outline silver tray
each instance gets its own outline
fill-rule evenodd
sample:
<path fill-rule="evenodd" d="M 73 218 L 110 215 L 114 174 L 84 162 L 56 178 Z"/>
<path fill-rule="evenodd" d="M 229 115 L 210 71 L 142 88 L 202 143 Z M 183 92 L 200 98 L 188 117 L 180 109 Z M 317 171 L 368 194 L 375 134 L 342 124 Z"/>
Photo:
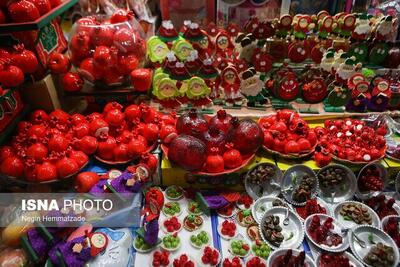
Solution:
<path fill-rule="evenodd" d="M 377 162 L 371 162 L 363 167 L 360 171 L 357 177 L 357 185 L 356 194 L 359 199 L 363 200 L 368 199 L 372 197 L 381 193 L 381 191 L 373 191 L 365 193 L 361 193 L 358 186 L 358 181 L 360 178 L 365 169 L 369 168 L 371 166 L 375 165 L 378 169 L 380 173 L 380 176 L 383 177 L 384 186 L 383 190 L 387 185 L 387 178 L 388 174 L 386 169 L 381 163 Z"/>
<path fill-rule="evenodd" d="M 286 253 L 289 249 L 278 249 L 270 254 L 269 258 L 268 256 L 267 266 L 273 266 L 273 264 L 276 258 L 282 255 L 285 255 Z M 306 254 L 306 256 L 305 263 L 307 267 L 317 267 L 316 263 L 314 262 L 310 256 Z M 292 249 L 292 255 L 296 256 L 300 254 L 301 252 L 301 250 L 296 249 Z"/>
<path fill-rule="evenodd" d="M 247 194 L 253 198 L 255 200 L 256 200 L 261 197 L 266 196 L 270 196 L 275 197 L 279 195 L 280 193 L 280 186 L 282 179 L 282 172 L 275 164 L 269 163 L 259 163 L 252 168 L 246 173 L 245 178 L 245 187 Z M 263 183 L 259 185 L 253 184 L 248 181 L 248 177 L 251 172 L 260 165 L 270 166 L 270 167 L 274 168 L 275 171 L 275 175 L 270 178 Z"/>
<path fill-rule="evenodd" d="M 302 223 L 300 219 L 293 211 L 289 209 L 289 223 L 286 227 L 282 224 L 286 214 L 287 208 L 279 207 L 275 207 L 268 210 L 264 215 L 259 225 L 259 229 L 260 235 L 264 242 L 266 242 L 270 247 L 274 249 L 283 248 L 298 248 L 302 243 L 304 239 L 304 228 Z M 273 245 L 266 239 L 262 230 L 265 220 L 268 215 L 278 216 L 280 220 L 280 225 L 282 228 L 282 233 L 285 239 L 280 245 L 279 248 Z M 293 237 L 289 240 L 287 240 L 291 233 L 293 233 Z"/>
<path fill-rule="evenodd" d="M 326 170 L 333 168 L 337 169 L 338 168 L 344 170 L 347 174 L 344 182 L 339 185 L 333 186 L 329 188 L 324 188 L 319 182 L 319 190 L 318 195 L 327 202 L 332 204 L 336 204 L 353 198 L 355 193 L 357 189 L 357 180 L 355 175 L 352 170 L 345 166 L 341 164 L 331 164 L 324 167 L 319 170 L 317 174 L 318 180 L 320 173 Z"/>
<path fill-rule="evenodd" d="M 339 222 L 330 216 L 323 214 L 313 214 L 315 215 L 310 215 L 305 221 L 304 225 L 305 231 L 308 240 L 309 240 L 317 247 L 322 250 L 330 252 L 342 252 L 346 250 L 349 246 L 348 240 L 346 237 L 346 235 L 341 232 L 343 228 Z M 333 220 L 332 225 L 333 223 L 334 228 L 329 230 L 332 232 L 339 234 L 342 238 L 342 243 L 339 245 L 335 247 L 331 247 L 321 244 L 319 244 L 313 240 L 311 236 L 308 233 L 308 229 L 314 216 L 318 216 L 320 219 L 322 225 L 328 218 L 332 218 Z"/>
<path fill-rule="evenodd" d="M 282 181 L 281 192 L 286 201 L 296 206 L 304 206 L 307 202 L 297 202 L 292 199 L 292 194 L 294 190 L 298 187 L 303 177 L 308 174 L 315 177 L 316 181 L 315 185 L 311 193 L 311 198 L 315 198 L 317 194 L 318 190 L 318 180 L 314 171 L 310 168 L 304 165 L 298 164 L 299 165 L 294 165 L 285 171 Z"/>
<path fill-rule="evenodd" d="M 333 217 L 345 228 L 352 228 L 358 226 L 354 221 L 349 221 L 344 219 L 342 215 L 340 215 L 340 211 L 341 207 L 345 204 L 352 203 L 357 204 L 361 204 L 362 206 L 367 208 L 369 213 L 371 214 L 372 220 L 372 226 L 374 226 L 378 228 L 382 227 L 381 226 L 380 220 L 378 216 L 370 207 L 363 203 L 355 201 L 345 201 L 335 206 L 333 210 Z"/>
<path fill-rule="evenodd" d="M 351 253 L 347 252 L 342 253 L 349 259 L 349 263 L 354 267 L 364 267 L 363 263 L 362 263 L 355 257 L 351 254 Z M 318 254 L 317 259 L 316 257 L 316 262 L 317 266 L 320 266 L 320 262 L 321 254 Z"/>
<path fill-rule="evenodd" d="M 369 242 L 369 237 L 372 233 L 375 244 L 376 243 L 380 242 L 388 246 L 395 248 L 397 247 L 394 241 L 386 233 L 376 227 L 363 225 L 355 227 L 353 230 L 354 235 L 349 233 L 348 237 L 351 250 L 358 260 L 359 259 L 365 266 L 372 267 L 374 266 L 366 264 L 363 259 L 373 245 Z M 399 253 L 398 249 L 394 249 L 395 263 L 392 267 L 398 266 L 399 258 Z M 355 240 L 354 234 L 355 235 L 366 243 L 366 248 L 362 248 Z"/>
<path fill-rule="evenodd" d="M 385 216 L 382 220 L 382 229 L 383 231 L 387 223 L 390 218 L 396 218 L 399 225 L 400 223 L 400 215 L 387 215 L 389 216 Z M 400 248 L 399 249 L 400 251 Z"/>
<path fill-rule="evenodd" d="M 252 213 L 253 217 L 257 223 L 260 223 L 262 218 L 266 211 L 274 207 L 275 206 L 272 206 L 273 201 L 278 200 L 286 204 L 288 208 L 292 207 L 282 199 L 280 198 L 268 196 L 264 196 L 256 200 L 253 204 L 251 208 Z"/>

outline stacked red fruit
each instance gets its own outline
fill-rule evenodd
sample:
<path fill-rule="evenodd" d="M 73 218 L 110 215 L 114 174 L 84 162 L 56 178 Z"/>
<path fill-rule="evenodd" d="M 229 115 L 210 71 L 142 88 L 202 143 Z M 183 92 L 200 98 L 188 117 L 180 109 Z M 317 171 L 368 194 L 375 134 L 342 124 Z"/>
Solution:
<path fill-rule="evenodd" d="M 167 231 L 167 232 L 172 233 L 180 230 L 182 225 L 181 224 L 176 216 L 174 216 L 164 221 L 164 226 Z"/>
<path fill-rule="evenodd" d="M 198 172 L 201 171 L 211 174 L 225 172 L 239 167 L 255 153 L 262 144 L 263 136 L 261 129 L 253 120 L 245 119 L 240 121 L 236 118 L 233 118 L 223 110 L 218 111 L 217 115 L 212 118 L 208 121 L 199 113 L 194 109 L 179 117 L 176 123 L 176 128 L 163 129 L 162 140 L 165 145 L 168 145 L 168 157 L 170 160 L 186 170 Z"/>
<path fill-rule="evenodd" d="M 387 221 L 383 228 L 384 228 L 384 230 L 396 243 L 399 248 L 400 246 L 400 231 L 398 222 L 398 218 L 394 217 L 390 217 Z"/>
<path fill-rule="evenodd" d="M 390 197 L 387 201 L 385 195 L 381 195 L 379 196 L 373 197 L 370 199 L 365 201 L 365 203 L 375 211 L 381 219 L 382 219 L 387 216 L 392 215 L 396 215 L 398 214 L 396 210 L 395 210 L 393 206 L 395 203 L 395 199 L 391 198 Z"/>
<path fill-rule="evenodd" d="M 335 157 L 344 160 L 363 163 L 377 160 L 385 155 L 386 145 L 386 141 L 382 132 L 376 131 L 372 128 L 368 126 L 361 120 L 346 119 L 344 120 L 325 120 L 325 127 L 316 127 L 315 131 L 318 137 L 318 141 L 324 151 L 331 153 Z"/>
<path fill-rule="evenodd" d="M 144 104 L 138 105 L 130 105 L 123 110 L 123 106 L 115 102 L 111 102 L 105 106 L 102 114 L 94 113 L 89 116 L 89 130 L 91 134 L 97 138 L 99 143 L 96 155 L 98 159 L 112 163 L 119 162 L 126 162 L 137 158 L 144 154 L 151 149 L 158 139 L 159 128 L 164 122 L 158 123 L 160 114 L 154 109 Z"/>
<path fill-rule="evenodd" d="M 173 263 L 173 267 L 194 267 L 195 265 L 193 261 L 185 254 L 184 254 L 179 257 L 180 258 L 174 259 Z"/>
<path fill-rule="evenodd" d="M 125 83 L 132 75 L 135 85 L 139 85 L 141 92 L 144 86 L 149 90 L 152 73 L 149 71 L 135 72 L 139 67 L 144 58 L 146 49 L 142 31 L 140 26 L 134 19 L 132 14 L 124 10 L 117 10 L 109 19 L 103 20 L 97 17 L 88 17 L 80 19 L 75 23 L 75 27 L 69 43 L 69 52 L 72 64 L 78 69 L 79 75 L 90 82 L 100 81 L 108 86 L 119 85 Z"/>
<path fill-rule="evenodd" d="M 167 251 L 156 251 L 155 253 L 154 251 L 152 265 L 153 267 L 168 266 L 170 262 L 169 257 L 169 252 Z"/>
<path fill-rule="evenodd" d="M 228 220 L 224 220 L 223 224 L 222 222 L 221 233 L 224 235 L 230 237 L 234 237 L 236 234 L 236 225 L 235 223 Z"/>
<path fill-rule="evenodd" d="M 0 4 L 0 25 L 9 22 L 13 22 L 20 23 L 34 21 L 49 12 L 54 8 L 61 4 L 61 0 L 18 0 L 14 1 L 3 1 Z"/>
<path fill-rule="evenodd" d="M 362 172 L 359 179 L 358 180 L 358 185 L 360 192 L 378 191 L 382 191 L 384 188 L 384 183 L 383 179 L 379 170 L 375 165 L 371 165 L 362 171 Z"/>
<path fill-rule="evenodd" d="M 0 48 L 0 85 L 3 85 L 4 88 L 9 87 L 14 87 L 18 86 L 23 83 L 25 74 L 33 74 L 37 70 L 38 66 L 38 61 L 36 55 L 32 51 L 25 49 L 24 45 L 20 44 L 13 47 L 13 49 L 4 47 Z"/>
<path fill-rule="evenodd" d="M 264 261 L 258 257 L 252 257 L 251 259 L 246 262 L 246 267 L 266 267 L 266 265 Z"/>
<path fill-rule="evenodd" d="M 337 254 L 323 253 L 320 258 L 320 267 L 334 267 L 338 266 L 343 267 L 351 267 L 354 265 L 350 264 L 349 258 L 346 255 L 342 254 Z"/>
<path fill-rule="evenodd" d="M 37 110 L 31 114 L 29 121 L 21 121 L 18 125 L 17 135 L 13 137 L 10 145 L 4 146 L 0 148 L 1 173 L 12 177 L 21 178 L 23 177 L 30 182 L 42 182 L 60 179 L 77 173 L 89 160 L 88 155 L 93 154 L 97 148 L 97 141 L 95 137 L 90 136 L 88 128 L 81 125 L 86 118 L 81 115 L 75 115 L 71 116 L 63 111 L 56 110 L 48 114 L 42 110 Z"/>
<path fill-rule="evenodd" d="M 224 259 L 222 267 L 243 267 L 241 259 L 238 257 L 236 256 L 234 257 L 230 260 L 231 259 L 227 258 Z"/>
<path fill-rule="evenodd" d="M 306 205 L 302 207 L 296 207 L 296 211 L 301 218 L 305 219 L 309 216 L 313 214 L 321 213 L 322 214 L 326 214 L 326 209 L 320 205 L 318 203 L 316 199 L 309 199 L 308 201 L 307 199 Z"/>
<path fill-rule="evenodd" d="M 206 246 L 202 255 L 201 260 L 204 265 L 215 266 L 219 263 L 220 254 L 219 253 L 217 250 L 208 246 Z"/>
<path fill-rule="evenodd" d="M 317 142 L 317 137 L 314 131 L 310 129 L 306 121 L 301 118 L 297 112 L 285 109 L 277 112 L 277 114 L 261 118 L 258 122 L 262 129 L 264 134 L 264 141 L 263 145 L 266 149 L 286 155 L 301 156 L 313 152 Z"/>

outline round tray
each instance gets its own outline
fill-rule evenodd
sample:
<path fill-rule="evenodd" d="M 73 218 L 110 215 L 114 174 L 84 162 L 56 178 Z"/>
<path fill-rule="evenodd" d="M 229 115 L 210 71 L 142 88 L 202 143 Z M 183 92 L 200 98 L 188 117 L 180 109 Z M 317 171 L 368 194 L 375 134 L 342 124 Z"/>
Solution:
<path fill-rule="evenodd" d="M 383 232 L 384 231 L 384 227 L 385 227 L 387 223 L 390 218 L 396 218 L 399 224 L 400 222 L 400 215 L 390 215 L 386 216 L 383 218 L 381 222 L 383 223 L 381 223 L 382 227 Z"/>
<path fill-rule="evenodd" d="M 241 165 L 235 168 L 231 169 L 224 170 L 223 172 L 213 173 L 211 173 L 200 171 L 191 172 L 195 175 L 212 176 L 218 176 L 235 172 L 241 169 L 247 165 L 255 156 L 255 154 L 251 154 L 253 155 L 247 155 L 244 159 L 243 157 L 243 161 Z M 164 155 L 168 160 L 168 152 L 169 148 L 163 144 L 161 144 L 161 148 L 164 154 Z"/>
<path fill-rule="evenodd" d="M 304 175 L 308 174 L 309 176 L 313 176 L 315 179 L 316 183 L 311 193 L 311 199 L 316 197 L 318 190 L 318 180 L 316 175 L 314 171 L 310 168 L 304 165 L 298 164 L 299 165 L 294 165 L 285 171 L 282 181 L 282 185 L 281 190 L 282 194 L 286 201 L 296 206 L 303 206 L 307 203 L 305 202 L 297 202 L 292 199 L 292 194 L 295 188 L 297 187 Z M 300 176 L 301 175 L 300 179 L 296 177 L 295 180 L 297 181 L 293 181 L 292 175 L 294 176 L 298 175 Z"/>
<path fill-rule="evenodd" d="M 189 243 L 196 249 L 200 249 L 206 246 L 210 246 L 209 245 L 211 242 L 211 237 L 209 233 L 207 231 L 208 240 L 207 244 L 203 244 L 200 246 L 198 246 L 191 241 L 190 239 L 192 235 L 197 235 L 203 230 L 197 230 L 193 232 L 192 231 L 189 237 Z"/>
<path fill-rule="evenodd" d="M 373 245 L 369 240 L 370 235 L 372 234 L 375 243 L 381 242 L 386 245 L 394 248 L 398 248 L 391 237 L 383 231 L 375 227 L 371 226 L 361 225 L 363 226 L 358 226 L 353 229 L 352 230 L 354 234 L 348 234 L 348 237 L 351 250 L 358 260 L 360 260 L 364 265 L 369 267 L 373 267 L 373 266 L 366 264 L 363 259 Z M 355 240 L 354 235 L 355 235 L 366 243 L 366 248 L 362 248 Z M 395 263 L 392 267 L 395 267 L 399 261 L 399 253 L 398 249 L 394 249 Z"/>
<path fill-rule="evenodd" d="M 273 155 L 274 155 L 287 159 L 303 159 L 311 156 L 314 152 L 317 145 L 314 145 L 314 147 L 312 147 L 310 152 L 298 154 L 287 154 L 281 153 L 277 151 L 275 151 L 266 147 L 267 146 L 262 146 L 265 151 Z"/>
<path fill-rule="evenodd" d="M 282 224 L 286 214 L 287 208 L 279 207 L 275 207 L 268 210 L 264 215 L 259 225 L 259 229 L 260 235 L 264 242 L 266 242 L 270 247 L 274 249 L 283 248 L 295 248 L 299 247 L 302 242 L 303 242 L 305 233 L 304 232 L 304 228 L 302 223 L 299 217 L 293 211 L 289 209 L 289 223 L 286 227 Z M 272 245 L 265 237 L 262 229 L 264 225 L 266 217 L 269 215 L 278 216 L 280 220 L 280 224 L 279 224 L 282 228 L 282 233 L 285 238 L 279 247 Z M 287 236 L 290 232 L 293 233 L 293 237 L 289 240 L 285 240 L 289 237 Z"/>
<path fill-rule="evenodd" d="M 165 197 L 169 200 L 173 201 L 177 201 L 181 199 L 181 197 L 182 199 L 184 195 L 183 194 L 183 190 L 180 186 L 172 185 L 170 186 L 168 186 L 165 190 Z M 167 192 L 168 190 L 169 189 L 174 187 L 177 188 L 180 190 L 181 190 L 182 194 L 178 197 L 173 198 L 173 197 L 168 196 Z"/>
<path fill-rule="evenodd" d="M 179 250 L 182 245 L 182 239 L 178 237 L 179 239 L 179 243 L 177 247 L 175 248 L 167 248 L 165 247 L 163 242 L 161 242 L 160 247 L 165 250 L 170 252 L 174 252 L 178 250 Z"/>
<path fill-rule="evenodd" d="M 318 180 L 321 173 L 328 169 L 334 168 L 336 169 L 338 168 L 343 170 L 347 173 L 345 183 L 342 182 L 341 184 L 332 187 L 332 191 L 326 188 L 326 190 L 319 182 L 319 190 L 318 194 L 320 198 L 331 204 L 335 204 L 352 199 L 357 189 L 357 180 L 355 175 L 353 171 L 347 167 L 343 165 L 339 164 L 330 164 L 318 170 L 317 176 Z M 332 200 L 331 193 L 335 194 Z M 326 191 L 329 190 L 329 192 Z"/>
<path fill-rule="evenodd" d="M 281 256 L 286 254 L 289 249 L 280 249 L 276 250 L 269 255 L 267 263 L 267 266 L 270 267 L 274 266 L 273 264 L 277 257 Z M 305 263 L 307 267 L 317 267 L 317 266 L 310 256 L 306 254 Z M 301 252 L 301 250 L 295 249 L 291 249 L 292 251 L 292 255 L 294 256 L 298 256 Z"/>
<path fill-rule="evenodd" d="M 337 157 L 331 153 L 332 158 L 336 161 L 340 163 L 351 165 L 363 165 L 371 163 L 377 161 L 382 160 L 385 156 L 386 146 L 383 148 L 382 149 L 383 153 L 382 154 L 381 152 L 382 156 L 378 158 L 373 161 L 360 161 L 362 162 L 353 161 L 342 159 Z"/>
<path fill-rule="evenodd" d="M 348 221 L 344 219 L 342 215 L 340 215 L 340 211 L 341 207 L 345 204 L 353 203 L 354 204 L 359 204 L 366 208 L 370 214 L 372 218 L 372 225 L 378 228 L 380 228 L 381 225 L 380 220 L 377 214 L 370 207 L 363 203 L 354 201 L 345 201 L 335 206 L 333 210 L 333 216 L 342 226 L 346 228 L 351 228 L 359 226 L 353 221 Z"/>
<path fill-rule="evenodd" d="M 150 248 L 146 250 L 140 249 L 136 247 L 135 242 L 137 237 L 136 237 L 133 242 L 133 246 L 136 251 L 140 253 L 148 253 L 155 249 L 156 247 L 157 249 L 157 245 Z"/>
<path fill-rule="evenodd" d="M 114 166 L 120 165 L 124 165 L 137 159 L 141 156 L 139 155 L 135 157 L 125 161 L 121 161 L 117 162 L 118 161 L 112 161 L 106 160 L 101 158 L 95 154 L 94 157 L 97 160 L 102 163 L 109 165 L 116 165 Z M 142 153 L 144 154 L 148 153 L 152 151 L 156 148 L 157 144 L 157 142 L 155 142 L 144 152 Z"/>
<path fill-rule="evenodd" d="M 350 253 L 349 252 L 345 252 L 341 254 L 345 255 L 349 260 L 349 263 L 354 267 L 363 267 L 365 266 Z M 317 266 L 320 266 L 320 262 L 321 254 L 318 254 L 317 259 L 316 257 L 316 262 Z"/>
<path fill-rule="evenodd" d="M 260 197 L 264 196 L 270 196 L 275 197 L 279 195 L 280 193 L 280 188 L 279 186 L 275 186 L 271 184 L 271 180 L 273 184 L 277 184 L 280 185 L 282 180 L 282 172 L 275 164 L 269 163 L 259 163 L 253 167 L 246 173 L 245 178 L 245 187 L 247 194 L 253 198 L 255 200 L 256 200 Z M 268 166 L 273 168 L 275 172 L 275 174 L 263 183 L 259 185 L 253 184 L 248 181 L 248 178 L 251 172 L 260 166 Z M 259 193 L 261 193 L 261 196 L 260 195 Z"/>
<path fill-rule="evenodd" d="M 81 167 L 78 171 L 70 175 L 63 178 L 54 180 L 39 182 L 33 182 L 22 179 L 24 178 L 19 178 L 10 176 L 3 174 L 0 173 L 0 178 L 2 182 L 6 185 L 20 185 L 24 186 L 35 185 L 49 185 L 64 184 L 68 182 L 73 182 L 76 175 L 79 173 L 89 164 L 90 160 L 88 160 L 88 162 Z"/>
<path fill-rule="evenodd" d="M 382 191 L 373 191 L 366 193 L 362 193 L 359 189 L 358 185 L 358 181 L 360 178 L 362 173 L 368 168 L 372 166 L 376 166 L 378 169 L 380 173 L 380 176 L 383 177 L 384 188 L 383 189 L 387 186 L 387 178 L 388 174 L 386 169 L 381 163 L 377 162 L 371 162 L 363 167 L 360 171 L 357 177 L 357 183 L 356 194 L 358 198 L 363 200 L 371 198 L 374 194 L 381 192 Z"/>
<path fill-rule="evenodd" d="M 183 212 L 182 207 L 182 206 L 179 202 L 175 201 L 171 201 L 164 203 L 164 204 L 161 210 L 162 210 L 162 213 L 166 216 L 164 217 L 170 218 L 176 216 L 174 217 L 179 217 L 182 213 Z M 180 207 L 180 211 L 178 213 L 174 214 L 170 215 L 172 214 L 168 214 L 165 212 L 164 211 L 165 204 L 170 203 L 172 202 L 174 202 L 178 203 L 179 207 Z"/>
<path fill-rule="evenodd" d="M 342 227 L 337 220 L 336 220 L 330 216 L 323 214 L 313 214 L 306 218 L 304 225 L 305 229 L 305 233 L 307 237 L 307 239 L 311 241 L 315 246 L 322 250 L 330 252 L 342 252 L 346 250 L 349 246 L 348 240 L 345 235 L 341 233 Z M 308 229 L 314 216 L 318 216 L 319 217 L 321 221 L 321 225 L 329 218 L 333 219 L 332 225 L 335 227 L 332 229 L 329 230 L 338 234 L 342 237 L 342 243 L 339 245 L 335 247 L 330 247 L 326 245 L 322 244 L 318 244 L 310 235 L 308 231 Z"/>
<path fill-rule="evenodd" d="M 274 207 L 273 204 L 272 206 L 273 201 L 278 200 L 286 204 L 287 206 L 287 208 L 293 208 L 282 199 L 276 197 L 266 196 L 265 196 L 258 199 L 253 204 L 251 208 L 252 213 L 253 217 L 257 223 L 260 223 L 262 218 L 267 210 Z M 263 210 L 259 210 L 262 209 L 263 206 Z"/>
<path fill-rule="evenodd" d="M 163 220 L 162 221 L 160 225 L 160 227 L 163 231 L 163 232 L 167 234 L 171 234 L 180 232 L 183 228 L 183 223 L 179 218 L 179 217 L 175 215 L 171 217 L 167 217 Z M 171 218 L 175 217 L 176 217 L 178 221 L 181 225 L 181 227 L 177 230 L 172 232 L 168 232 L 165 226 L 164 227 L 164 222 L 171 219 Z"/>
<path fill-rule="evenodd" d="M 222 221 L 218 226 L 217 230 L 218 232 L 218 233 L 222 239 L 227 240 L 235 239 L 235 238 L 238 234 L 238 230 L 236 227 L 235 233 L 236 234 L 232 237 L 222 234 Z"/>
<path fill-rule="evenodd" d="M 267 262 L 264 258 L 257 256 L 254 255 L 249 257 L 246 259 L 246 265 L 245 265 L 246 267 L 248 262 L 249 262 L 254 258 L 258 258 L 260 259 L 260 263 L 265 264 L 263 265 L 268 266 L 267 263 Z"/>
<path fill-rule="evenodd" d="M 219 256 L 218 255 L 218 260 L 216 265 L 204 264 L 203 263 L 201 259 L 201 258 L 204 253 L 204 251 L 207 246 L 202 248 L 199 256 L 200 261 L 200 265 L 198 266 L 206 267 L 219 266 L 220 263 L 222 259 L 221 253 L 216 249 L 210 246 L 213 249 L 217 251 Z"/>

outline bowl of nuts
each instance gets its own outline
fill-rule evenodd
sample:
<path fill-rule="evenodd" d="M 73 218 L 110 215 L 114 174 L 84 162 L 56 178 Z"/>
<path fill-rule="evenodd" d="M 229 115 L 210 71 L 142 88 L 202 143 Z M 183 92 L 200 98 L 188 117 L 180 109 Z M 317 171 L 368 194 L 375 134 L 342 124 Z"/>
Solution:
<path fill-rule="evenodd" d="M 365 204 L 355 201 L 345 201 L 335 206 L 334 211 L 334 216 L 336 220 L 346 228 L 350 228 L 354 227 L 358 225 L 371 225 L 379 228 L 381 224 L 378 215 L 369 207 Z"/>
<path fill-rule="evenodd" d="M 347 167 L 343 165 L 339 164 L 331 164 L 322 168 L 321 168 L 317 174 L 319 185 L 319 196 L 324 200 L 329 203 L 335 204 L 352 199 L 356 191 L 357 185 L 356 177 L 353 172 Z"/>
<path fill-rule="evenodd" d="M 282 172 L 275 164 L 271 163 L 260 163 L 255 166 L 246 173 L 245 178 L 245 188 L 247 193 L 255 200 L 263 196 L 268 196 L 275 197 L 279 195 L 280 191 L 280 185 L 282 177 Z"/>

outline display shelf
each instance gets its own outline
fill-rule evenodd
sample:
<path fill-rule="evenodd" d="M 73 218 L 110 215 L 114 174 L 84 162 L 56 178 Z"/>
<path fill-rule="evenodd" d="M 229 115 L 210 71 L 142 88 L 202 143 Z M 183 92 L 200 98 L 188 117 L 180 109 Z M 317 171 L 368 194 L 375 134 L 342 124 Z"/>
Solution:
<path fill-rule="evenodd" d="M 77 0 L 65 0 L 57 7 L 56 7 L 36 20 L 31 22 L 19 23 L 9 23 L 1 24 L 0 27 L 0 34 L 5 33 L 9 33 L 19 31 L 21 31 L 38 30 L 48 24 L 55 18 L 63 13 L 73 6 L 79 1 Z"/>
<path fill-rule="evenodd" d="M 14 131 L 20 121 L 25 118 L 25 116 L 29 113 L 30 109 L 29 106 L 25 106 L 20 113 L 4 130 L 0 135 L 0 144 L 4 144 L 4 143 L 10 136 Z"/>
<path fill-rule="evenodd" d="M 74 92 L 65 92 L 65 96 L 68 97 L 87 96 L 100 96 L 119 95 L 134 95 L 132 96 L 147 95 L 142 93 L 134 91 L 130 88 L 122 88 L 120 89 L 110 89 L 106 90 L 102 89 L 96 89 L 84 91 Z"/>

